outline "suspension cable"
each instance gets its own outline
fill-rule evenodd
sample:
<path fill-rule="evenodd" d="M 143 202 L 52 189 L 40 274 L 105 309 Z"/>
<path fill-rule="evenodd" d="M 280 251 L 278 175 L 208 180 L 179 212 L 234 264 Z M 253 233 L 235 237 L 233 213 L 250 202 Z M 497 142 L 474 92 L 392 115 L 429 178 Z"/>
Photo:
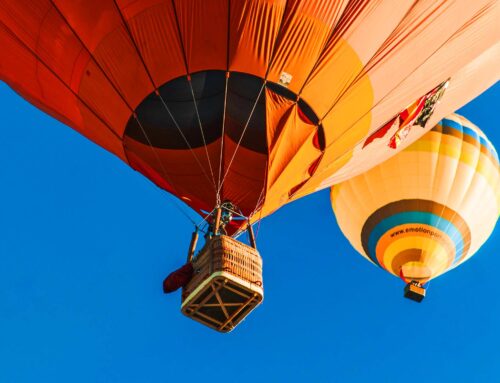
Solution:
<path fill-rule="evenodd" d="M 173 185 L 170 177 L 164 166 L 162 161 L 154 147 L 151 142 L 145 130 L 136 113 L 134 113 L 134 117 L 138 124 L 143 134 L 147 141 L 152 152 L 156 158 L 162 170 L 163 176 L 168 180 L 169 184 Z M 178 210 L 186 217 L 187 217 L 190 222 L 197 226 L 196 223 L 183 208 L 179 205 L 177 201 L 175 201 L 175 196 L 169 193 L 165 190 L 161 188 L 154 188 L 164 192 L 172 198 L 167 198 L 174 206 Z"/>
<path fill-rule="evenodd" d="M 217 192 L 217 188 L 214 174 L 210 158 L 207 147 L 207 144 L 205 138 L 204 131 L 199 113 L 199 112 L 196 99 L 193 88 L 192 83 L 191 75 L 189 74 L 188 73 L 187 79 L 189 84 L 190 90 L 192 96 L 196 114 L 201 135 L 203 142 L 209 168 L 212 179 L 212 183 L 215 191 Z"/>
<path fill-rule="evenodd" d="M 225 173 L 218 191 L 219 192 L 229 172 L 231 166 L 235 158 L 237 152 L 240 146 L 246 131 L 248 127 L 252 117 L 256 109 L 256 107 L 264 89 L 267 82 L 267 80 L 264 80 L 256 99 L 253 105 L 252 109 L 244 127 L 232 156 Z"/>
<path fill-rule="evenodd" d="M 216 194 L 217 204 L 220 204 L 220 197 L 222 186 L 221 178 L 223 157 L 224 149 L 225 126 L 226 118 L 227 100 L 228 88 L 229 76 L 229 72 L 226 72 L 225 85 L 224 97 L 223 118 L 222 123 L 221 144 L 219 160 L 218 178 Z"/>
<path fill-rule="evenodd" d="M 162 96 L 158 89 L 157 90 L 156 88 L 155 93 L 160 99 L 165 109 L 174 123 L 175 126 L 181 136 L 188 147 L 207 180 L 211 183 L 213 183 L 212 182 L 209 177 L 199 159 L 186 137 L 179 125 L 177 121 L 175 119 L 166 102 Z"/>
<path fill-rule="evenodd" d="M 136 40 L 133 35 L 128 22 L 124 16 L 121 9 L 118 4 L 117 0 L 113 0 L 116 9 L 121 19 L 128 36 L 135 50 L 154 89 L 155 93 L 160 99 L 162 103 L 173 122 L 189 149 L 199 166 L 204 175 L 207 179 L 209 183 L 213 183 L 211 182 L 209 177 L 192 147 L 188 141 L 179 125 L 170 110 L 167 104 L 159 91 L 159 87 L 156 83 L 148 67 L 141 51 L 138 45 Z M 151 141 L 148 139 L 149 143 Z"/>

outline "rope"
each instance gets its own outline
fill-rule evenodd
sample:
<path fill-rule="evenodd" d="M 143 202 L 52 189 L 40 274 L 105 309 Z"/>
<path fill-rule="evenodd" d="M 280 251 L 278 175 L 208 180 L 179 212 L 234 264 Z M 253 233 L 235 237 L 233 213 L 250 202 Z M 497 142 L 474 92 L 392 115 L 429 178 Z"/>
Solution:
<path fill-rule="evenodd" d="M 191 93 L 193 100 L 194 105 L 200 131 L 203 142 L 209 168 L 212 179 L 212 183 L 214 188 L 214 192 L 215 190 L 217 194 L 217 188 L 213 171 L 210 158 L 207 147 L 207 144 L 205 139 L 204 132 L 201 120 L 199 113 L 192 83 L 191 77 L 188 73 L 188 81 L 190 88 Z"/>
<path fill-rule="evenodd" d="M 171 179 L 162 162 L 157 152 L 152 144 L 137 115 L 134 112 L 134 117 L 138 124 L 143 134 L 146 139 L 151 150 L 159 163 L 162 170 L 164 176 L 168 179 L 170 184 L 173 185 Z M 166 193 L 171 198 L 167 199 L 173 204 L 175 208 L 181 212 L 190 221 L 197 227 L 196 223 L 178 203 L 173 195 L 169 193 L 165 190 L 160 188 L 154 188 Z"/>
<path fill-rule="evenodd" d="M 245 133 L 249 125 L 251 119 L 255 110 L 262 93 L 263 90 L 267 82 L 267 80 L 265 80 L 262 85 L 253 106 L 250 114 L 247 120 L 241 135 L 239 139 L 236 147 L 234 151 L 231 159 L 227 168 L 219 189 L 217 192 L 220 193 L 220 189 L 222 186 L 229 172 L 231 166 L 235 158 L 237 152 L 240 146 Z"/>
<path fill-rule="evenodd" d="M 162 103 L 173 122 L 189 149 L 191 153 L 195 159 L 207 180 L 212 183 L 209 177 L 201 163 L 198 157 L 192 148 L 179 125 L 175 119 L 168 106 L 159 91 L 159 87 L 154 80 L 141 52 L 137 43 L 130 29 L 129 25 L 122 12 L 116 0 L 112 0 L 118 13 L 119 14 L 128 36 L 135 49 L 136 52 L 153 87 L 156 95 L 159 97 Z"/>
<path fill-rule="evenodd" d="M 228 86 L 229 76 L 229 72 L 226 72 L 225 87 L 224 97 L 223 118 L 222 125 L 221 142 L 221 146 L 219 162 L 218 178 L 216 196 L 217 201 L 217 205 L 219 205 L 221 201 L 220 202 L 220 197 L 222 185 L 221 179 L 222 167 L 224 148 L 225 126 L 226 116 L 227 100 Z"/>
<path fill-rule="evenodd" d="M 160 99 L 163 105 L 173 122 L 178 131 L 192 154 L 203 173 L 207 180 L 211 183 L 214 182 L 210 180 L 210 179 L 199 159 L 183 132 L 179 125 L 175 119 L 169 108 L 158 89 L 157 90 L 156 88 L 155 93 Z M 205 144 L 205 148 L 206 150 L 206 146 Z"/>
<path fill-rule="evenodd" d="M 192 147 L 188 141 L 179 125 L 167 105 L 160 92 L 158 86 L 154 80 L 135 39 L 130 29 L 129 25 L 120 8 L 116 0 L 112 0 L 120 17 L 130 40 L 134 47 L 137 54 L 152 85 L 155 91 L 155 93 L 160 99 L 165 109 L 174 123 L 175 126 L 179 132 L 199 166 L 207 180 L 211 182 L 209 177 Z M 157 158 L 164 173 L 169 179 L 168 174 L 165 169 L 161 160 L 158 155 L 138 118 L 137 114 L 132 110 L 134 117 L 138 123 L 149 145 Z M 194 224 L 196 228 L 200 228 L 196 223 L 178 203 L 172 195 L 165 191 L 168 196 L 170 201 L 175 207 L 178 210 Z M 170 181 L 169 181 L 172 186 L 175 185 Z M 163 189 L 159 189 L 160 191 L 164 191 Z M 204 142 L 205 144 L 204 135 L 203 137 Z"/>

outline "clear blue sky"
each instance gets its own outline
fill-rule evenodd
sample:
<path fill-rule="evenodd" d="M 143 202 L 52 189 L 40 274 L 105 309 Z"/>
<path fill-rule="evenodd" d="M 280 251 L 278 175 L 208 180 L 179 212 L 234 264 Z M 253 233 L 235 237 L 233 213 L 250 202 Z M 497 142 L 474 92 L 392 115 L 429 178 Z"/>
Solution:
<path fill-rule="evenodd" d="M 117 159 L 28 104 L 0 82 L 1 141 L 0 158 L 0 383 L 49 382 L 224 382 L 387 382 L 406 381 L 445 382 L 500 382 L 500 279 L 500 241 L 499 228 L 471 261 L 432 282 L 426 300 L 420 305 L 402 298 L 403 283 L 368 263 L 351 248 L 339 231 L 330 208 L 327 190 L 292 204 L 262 222 L 258 242 L 265 264 L 265 302 L 237 330 L 224 336 L 181 316 L 179 294 L 164 296 L 160 287 L 164 276 L 184 261 L 192 226 L 168 201 L 169 197 Z M 500 148 L 500 133 L 497 116 L 500 105 L 500 88 L 498 84 L 460 111 L 484 130 L 495 145 Z"/>

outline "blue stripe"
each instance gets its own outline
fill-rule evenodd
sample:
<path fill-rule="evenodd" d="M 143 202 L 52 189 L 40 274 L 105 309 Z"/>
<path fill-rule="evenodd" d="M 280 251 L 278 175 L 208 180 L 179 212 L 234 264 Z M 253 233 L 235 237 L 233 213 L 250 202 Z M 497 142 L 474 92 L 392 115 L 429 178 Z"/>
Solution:
<path fill-rule="evenodd" d="M 450 221 L 431 213 L 427 212 L 412 211 L 410 212 L 398 213 L 383 220 L 375 226 L 369 238 L 368 245 L 369 254 L 368 255 L 373 262 L 380 266 L 376 256 L 376 246 L 381 237 L 390 230 L 400 225 L 409 224 L 425 224 L 436 228 L 449 236 L 454 241 L 455 247 L 455 258 L 452 264 L 455 264 L 462 256 L 464 246 L 462 235 Z M 457 253 L 459 249 L 461 253 Z"/>
<path fill-rule="evenodd" d="M 447 119 L 443 119 L 438 125 L 444 125 L 448 127 L 456 130 L 464 134 L 473 138 L 480 143 L 480 145 L 484 146 L 496 160 L 499 163 L 499 158 L 497 153 L 493 145 L 484 137 L 478 134 L 475 130 L 460 124 L 455 121 Z"/>

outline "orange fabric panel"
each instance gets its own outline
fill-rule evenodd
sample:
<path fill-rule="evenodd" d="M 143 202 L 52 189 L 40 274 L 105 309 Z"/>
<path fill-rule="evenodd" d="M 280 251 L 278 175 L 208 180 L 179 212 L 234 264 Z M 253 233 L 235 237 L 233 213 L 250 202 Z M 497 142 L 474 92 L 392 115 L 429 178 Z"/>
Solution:
<path fill-rule="evenodd" d="M 227 174 L 223 185 L 222 196 L 236 204 L 247 216 L 255 210 L 259 201 L 259 197 L 265 195 L 265 181 L 267 169 L 267 155 L 255 152 L 240 146 L 235 153 L 237 143 L 227 136 L 225 136 L 224 143 L 224 159 L 223 174 Z M 234 160 L 231 162 L 234 154 Z"/>
<path fill-rule="evenodd" d="M 453 28 L 448 28 L 448 34 L 452 35 L 418 67 L 414 69 L 407 77 L 380 99 L 369 112 L 365 112 L 357 122 L 344 124 L 340 123 L 339 119 L 338 106 L 345 102 L 344 98 L 336 105 L 324 120 L 325 125 L 329 122 L 345 126 L 346 132 L 339 136 L 330 136 L 333 140 L 328 148 L 326 157 L 317 173 L 318 178 L 335 173 L 351 159 L 351 155 L 342 155 L 337 151 L 342 148 L 358 146 L 363 138 L 363 131 L 358 130 L 364 119 L 372 132 L 397 113 L 401 111 L 401 105 L 407 105 L 430 90 L 446 78 L 452 76 L 451 84 L 453 84 L 453 74 L 460 70 L 466 63 L 471 61 L 486 49 L 497 41 L 496 32 L 495 14 L 492 7 L 479 7 L 479 12 L 470 14 L 464 19 L 453 18 L 459 23 Z M 356 149 L 359 156 L 354 162 L 339 175 L 338 180 L 357 174 L 367 169 L 366 165 L 371 157 L 363 156 L 363 150 Z M 391 78 L 391 72 L 386 71 L 386 65 L 392 68 L 387 62 L 374 72 L 372 78 L 377 78 L 380 73 L 384 73 L 384 77 L 380 77 L 378 82 L 388 84 L 387 78 Z M 373 159 L 374 164 L 395 153 L 389 148 L 385 148 L 383 152 L 379 152 L 379 158 Z M 407 140 L 411 142 L 426 132 L 422 129 L 418 129 L 417 134 Z M 393 73 L 399 65 L 397 58 L 393 57 Z M 495 78 L 491 69 L 485 75 L 489 78 Z M 406 52 L 406 56 L 414 57 L 418 53 Z M 436 19 L 435 23 L 442 24 L 446 20 Z M 339 154 L 334 157 L 328 156 L 330 152 Z M 465 104 L 465 99 L 460 105 L 456 104 L 457 108 Z M 438 17 L 444 17 L 441 9 Z M 446 11 L 451 13 L 452 9 L 447 7 Z M 454 8 L 455 12 L 460 12 L 460 8 Z M 414 19 L 411 12 L 407 17 Z M 464 98 L 467 88 L 463 88 Z M 368 110 L 364 105 L 359 105 L 360 109 L 364 107 Z M 351 142 L 345 142 L 349 137 Z M 427 124 L 428 129 L 433 125 Z M 453 56 L 454 60 L 447 60 Z M 447 90 L 444 97 L 446 101 Z M 412 67 L 409 63 L 406 67 Z"/>
<path fill-rule="evenodd" d="M 261 209 L 262 211 L 255 215 L 254 220 L 262 218 L 274 212 L 279 208 L 292 200 L 296 199 L 295 194 L 300 192 L 302 187 L 310 177 L 310 171 L 315 162 L 319 160 L 321 153 L 314 147 L 313 140 L 316 133 L 315 129 L 310 135 L 305 138 L 303 144 L 299 146 L 297 150 L 291 158 L 285 163 L 280 164 L 280 169 L 272 169 L 275 175 L 273 185 L 268 185 L 264 203 Z M 296 114 L 294 118 L 299 118 Z"/>
<path fill-rule="evenodd" d="M 227 70 L 228 29 L 228 0 L 213 0 L 209 1 L 203 0 L 175 0 L 175 5 L 189 72 L 192 73 L 203 70 L 214 69 Z"/>
<path fill-rule="evenodd" d="M 322 153 L 314 144 L 314 138 L 317 133 L 317 126 L 303 120 L 300 115 L 297 103 L 276 94 L 270 90 L 266 90 L 266 103 L 269 159 L 265 199 L 260 212 L 254 216 L 253 220 L 259 219 L 270 214 L 293 199 L 295 195 L 310 178 L 315 169 L 316 164 L 320 161 Z"/>
<path fill-rule="evenodd" d="M 485 2 L 466 5 L 471 12 L 463 12 L 464 3 L 457 4 L 444 4 L 436 2 L 420 2 L 417 6 L 413 7 L 377 54 L 367 65 L 367 72 L 359 78 L 335 104 L 323 121 L 327 139 L 327 148 L 324 157 L 316 174 L 303 191 L 312 192 L 321 184 L 321 180 L 329 177 L 337 182 L 368 169 L 371 164 L 375 164 L 396 153 L 386 146 L 373 157 L 373 153 L 358 148 L 366 134 L 372 133 L 401 110 L 402 105 L 408 105 L 454 73 L 496 41 L 494 8 Z M 372 82 L 374 93 L 373 107 L 367 102 L 359 102 L 363 100 L 360 83 Z M 419 127 L 407 141 L 411 142 L 426 132 Z M 426 40 L 425 49 L 421 44 Z M 493 78 L 490 70 L 488 77 Z"/>
<path fill-rule="evenodd" d="M 236 71 L 248 73 L 264 78 L 270 61 L 278 34 L 286 4 L 286 0 L 241 0 L 239 1 L 232 1 L 230 5 L 230 36 L 229 67 L 231 71 Z"/>
<path fill-rule="evenodd" d="M 62 81 L 42 63 L 37 60 L 36 56 L 24 45 L 0 22 L 0 44 L 9 54 L 3 56 L 0 62 L 0 80 L 5 81 L 13 86 L 20 95 L 35 106 L 66 124 L 71 126 L 80 133 L 92 141 L 126 161 L 121 141 L 118 135 L 112 132 L 111 127 L 105 125 L 94 112 L 78 100 L 77 95 Z"/>
<path fill-rule="evenodd" d="M 320 0 L 295 0 L 288 1 L 283 23 L 268 76 L 269 80 L 278 83 L 283 71 L 293 76 L 288 88 L 296 93 L 300 91 L 304 83 L 317 61 L 328 38 L 348 3 L 348 0 L 327 2 Z"/>
<path fill-rule="evenodd" d="M 266 122 L 267 144 L 269 153 L 273 152 L 279 138 L 280 138 L 286 121 L 290 115 L 295 102 L 284 97 L 266 88 L 265 90 L 266 106 Z"/>
<path fill-rule="evenodd" d="M 372 112 L 374 119 L 371 128 L 374 129 L 387 120 L 387 115 L 396 114 L 402 105 L 407 105 L 443 81 L 450 77 L 459 69 L 498 39 L 495 35 L 496 20 L 491 1 L 475 1 L 437 2 L 431 0 L 419 2 L 403 20 L 391 37 L 372 60 L 367 64 L 366 73 L 373 85 L 376 106 L 386 111 L 378 115 Z"/>
<path fill-rule="evenodd" d="M 128 25 L 140 52 L 157 88 L 166 82 L 183 75 L 187 74 L 180 37 L 178 32 L 174 10 L 172 2 L 163 0 L 163 1 L 128 2 L 120 1 L 119 4 L 121 10 L 127 20 Z"/>
<path fill-rule="evenodd" d="M 365 65 L 397 26 L 408 10 L 413 5 L 413 1 L 402 0 L 395 2 L 387 1 L 351 2 L 346 9 L 336 31 L 330 38 L 309 80 L 304 87 L 301 95 L 307 103 L 315 106 L 315 111 L 321 119 L 342 96 L 356 80 L 363 71 Z"/>
<path fill-rule="evenodd" d="M 451 77 L 450 88 L 455 83 L 454 77 L 457 72 L 497 42 L 499 38 L 497 22 L 498 12 L 494 11 L 492 7 L 487 7 L 479 10 L 476 14 L 472 13 L 468 15 L 467 21 L 462 23 L 462 27 L 457 26 L 455 31 L 445 43 L 393 89 L 373 108 L 371 129 L 375 129 L 383 123 L 387 115 L 393 115 L 399 112 L 400 104 L 407 105 L 430 90 L 437 84 Z M 391 72 L 385 71 L 385 65 L 377 70 L 377 76 L 387 75 Z M 457 109 L 453 109 L 440 116 L 443 117 Z M 447 96 L 449 89 L 445 92 L 444 100 Z M 390 66 L 397 64 L 394 59 Z M 485 73 L 491 74 L 491 70 Z M 464 89 L 464 95 L 468 92 Z M 429 128 L 433 125 L 427 124 Z M 460 106 L 466 103 L 464 101 Z"/>
<path fill-rule="evenodd" d="M 441 101 L 437 106 L 435 112 L 428 121 L 427 126 L 432 126 L 436 125 L 438 121 L 460 108 L 479 95 L 485 90 L 496 83 L 500 77 L 500 42 L 499 42 L 478 56 L 471 62 L 459 70 L 451 79 L 450 84 Z"/>
<path fill-rule="evenodd" d="M 270 90 L 266 90 L 266 100 L 267 124 L 269 155 L 269 160 L 267 180 L 268 189 L 272 187 L 277 178 L 282 174 L 284 170 L 308 138 L 316 133 L 317 127 L 302 121 L 298 114 L 296 103 L 276 94 Z M 313 160 L 309 158 L 303 158 L 305 168 L 307 168 Z M 302 182 L 306 178 L 292 182 L 292 187 Z M 316 150 L 316 157 L 322 153 L 318 150 Z M 308 177 L 308 174 L 304 173 L 304 177 Z M 313 146 L 312 141 L 308 145 Z"/>
<path fill-rule="evenodd" d="M 54 4 L 64 21 L 69 25 L 76 35 L 82 42 L 84 47 L 90 51 L 97 64 L 105 72 L 107 80 L 112 82 L 114 86 L 132 110 L 141 102 L 143 98 L 153 90 L 153 86 L 150 80 L 133 43 L 126 29 L 119 11 L 113 0 L 78 1 L 60 0 L 55 0 Z M 84 71 L 79 75 L 84 77 Z"/>

